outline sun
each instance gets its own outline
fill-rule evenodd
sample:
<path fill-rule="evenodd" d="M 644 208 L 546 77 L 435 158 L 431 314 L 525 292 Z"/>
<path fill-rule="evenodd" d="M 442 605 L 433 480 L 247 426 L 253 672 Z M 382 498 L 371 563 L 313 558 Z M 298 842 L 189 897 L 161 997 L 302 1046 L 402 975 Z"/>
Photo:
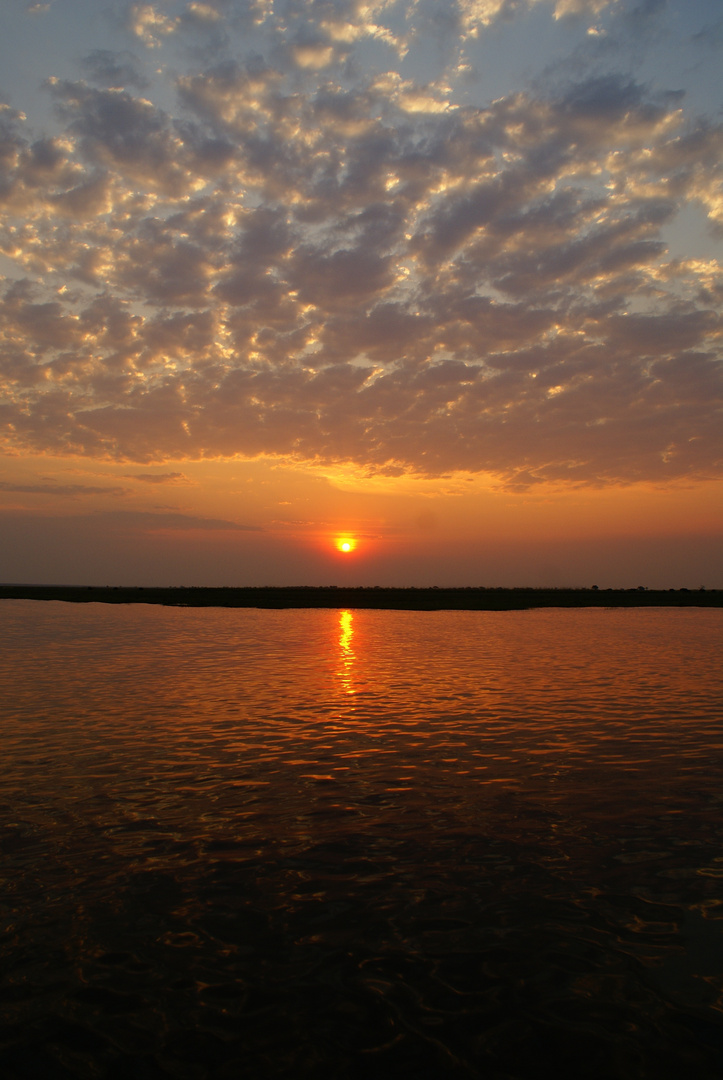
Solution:
<path fill-rule="evenodd" d="M 336 540 L 336 546 L 339 551 L 343 553 L 350 553 L 356 548 L 356 542 L 353 538 L 345 537 L 341 537 Z"/>

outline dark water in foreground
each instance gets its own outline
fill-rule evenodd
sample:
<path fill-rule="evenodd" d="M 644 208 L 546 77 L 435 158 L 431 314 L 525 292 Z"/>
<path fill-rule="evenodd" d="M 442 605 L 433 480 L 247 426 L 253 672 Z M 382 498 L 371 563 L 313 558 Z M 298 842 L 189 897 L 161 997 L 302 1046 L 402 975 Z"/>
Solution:
<path fill-rule="evenodd" d="M 462 1077 L 719 1078 L 723 1073 L 723 610 L 448 612 L 191 610 L 3 601 L 0 605 L 0 853 L 0 1074 L 13 1078 Z"/>

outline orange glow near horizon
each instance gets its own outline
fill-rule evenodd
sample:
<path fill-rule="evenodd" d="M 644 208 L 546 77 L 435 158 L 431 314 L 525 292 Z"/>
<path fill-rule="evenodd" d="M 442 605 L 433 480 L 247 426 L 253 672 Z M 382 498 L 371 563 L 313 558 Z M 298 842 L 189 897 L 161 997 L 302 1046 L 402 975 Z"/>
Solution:
<path fill-rule="evenodd" d="M 338 551 L 345 554 L 353 552 L 356 547 L 356 540 L 349 537 L 341 537 L 336 540 L 336 546 Z"/>

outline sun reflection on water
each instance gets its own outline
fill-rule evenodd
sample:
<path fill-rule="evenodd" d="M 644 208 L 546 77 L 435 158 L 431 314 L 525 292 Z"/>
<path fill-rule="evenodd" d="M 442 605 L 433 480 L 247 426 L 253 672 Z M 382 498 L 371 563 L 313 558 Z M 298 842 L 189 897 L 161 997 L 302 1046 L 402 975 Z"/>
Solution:
<path fill-rule="evenodd" d="M 351 696 L 355 694 L 356 690 L 353 681 L 354 666 L 356 659 L 353 647 L 353 612 L 348 610 L 341 610 L 339 614 L 339 668 L 338 673 L 344 693 Z"/>

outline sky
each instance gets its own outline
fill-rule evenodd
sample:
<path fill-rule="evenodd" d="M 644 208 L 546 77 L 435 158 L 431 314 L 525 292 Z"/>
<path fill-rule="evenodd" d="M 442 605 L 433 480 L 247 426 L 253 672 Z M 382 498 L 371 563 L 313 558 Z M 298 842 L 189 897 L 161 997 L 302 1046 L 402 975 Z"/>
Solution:
<path fill-rule="evenodd" d="M 111 0 L 2 0 L 0 30 L 0 581 L 100 585 L 401 585 L 723 587 L 723 269 L 723 0 Z"/>

